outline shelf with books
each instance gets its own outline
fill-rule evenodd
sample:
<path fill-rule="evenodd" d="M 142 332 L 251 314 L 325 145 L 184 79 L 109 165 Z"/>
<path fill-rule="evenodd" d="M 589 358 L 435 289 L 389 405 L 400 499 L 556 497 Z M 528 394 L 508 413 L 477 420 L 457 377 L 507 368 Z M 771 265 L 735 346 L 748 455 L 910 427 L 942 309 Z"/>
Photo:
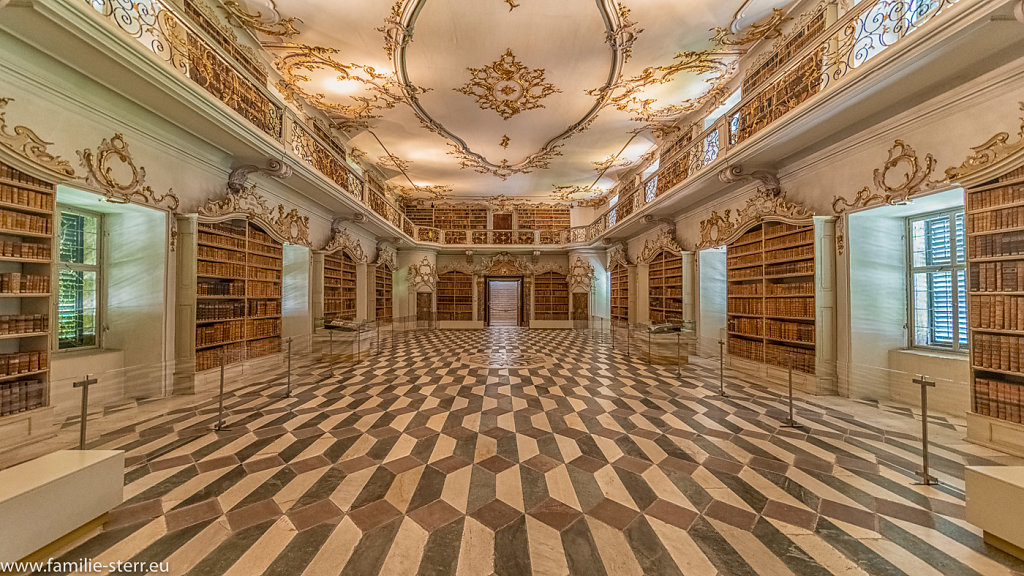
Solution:
<path fill-rule="evenodd" d="M 624 265 L 620 263 L 616 263 L 610 270 L 610 306 L 611 318 L 613 322 L 629 322 L 629 279 L 628 268 Z"/>
<path fill-rule="evenodd" d="M 48 352 L 51 334 L 50 311 L 51 307 L 52 241 L 54 230 L 55 186 L 5 164 L 0 163 L 0 278 L 0 296 L 3 300 L 3 312 L 0 319 L 0 417 L 28 414 L 34 420 L 50 403 Z M 29 426 L 20 425 L 10 428 L 26 430 L 44 429 L 36 422 Z M 15 443 L 24 440 L 11 437 Z M 25 439 L 36 433 L 27 432 Z"/>
<path fill-rule="evenodd" d="M 323 315 L 326 323 L 335 320 L 355 320 L 357 308 L 356 297 L 356 262 L 351 256 L 343 251 L 324 255 L 324 308 Z"/>
<path fill-rule="evenodd" d="M 473 306 L 473 275 L 456 271 L 450 271 L 438 275 L 436 294 L 437 302 L 437 320 L 442 321 L 471 321 Z"/>
<path fill-rule="evenodd" d="M 649 264 L 648 279 L 650 322 L 654 324 L 669 322 L 678 323 L 682 321 L 683 306 L 682 295 L 682 277 L 683 271 L 681 254 L 662 250 Z"/>
<path fill-rule="evenodd" d="M 966 190 L 965 213 L 967 260 L 968 321 L 972 376 L 972 410 L 975 414 L 1017 425 L 1024 424 L 1021 414 L 1024 385 L 1024 179 L 1011 174 L 986 185 Z M 979 425 L 969 417 L 968 424 L 968 438 L 977 436 Z"/>
<path fill-rule="evenodd" d="M 535 206 L 521 205 L 515 208 L 518 224 L 518 229 L 527 230 L 566 230 L 570 228 L 570 209 L 566 206 L 543 207 Z"/>
<path fill-rule="evenodd" d="M 536 275 L 534 279 L 534 319 L 542 321 L 569 320 L 569 295 L 567 279 L 566 275 L 551 271 Z"/>
<path fill-rule="evenodd" d="M 393 270 L 385 263 L 381 263 L 376 266 L 375 283 L 375 317 L 377 321 L 387 323 L 392 321 L 393 317 Z"/>

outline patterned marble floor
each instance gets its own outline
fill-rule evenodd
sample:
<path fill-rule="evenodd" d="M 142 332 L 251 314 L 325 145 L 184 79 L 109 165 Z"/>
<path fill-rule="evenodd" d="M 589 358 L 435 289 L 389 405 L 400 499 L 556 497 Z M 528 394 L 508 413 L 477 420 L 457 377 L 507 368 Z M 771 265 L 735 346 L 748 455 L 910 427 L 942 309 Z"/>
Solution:
<path fill-rule="evenodd" d="M 216 402 L 174 410 L 142 424 L 107 433 L 94 446 L 127 450 L 126 503 L 109 515 L 104 526 L 63 552 L 62 559 L 167 561 L 172 574 L 286 575 L 455 574 L 714 575 L 790 574 L 1018 575 L 1024 564 L 984 545 L 977 529 L 964 521 L 963 465 L 1007 462 L 1013 459 L 962 442 L 960 432 L 936 426 L 932 462 L 943 484 L 932 488 L 912 485 L 920 455 L 914 414 L 833 398 L 800 398 L 796 415 L 808 426 L 800 430 L 780 428 L 784 415 L 781 391 L 730 374 L 728 398 L 718 397 L 717 365 L 696 361 L 682 373 L 632 361 L 578 332 L 498 328 L 485 331 L 439 331 L 420 334 L 361 364 L 334 372 L 325 364 L 306 365 L 292 397 L 283 398 L 281 385 L 255 386 L 228 398 L 228 429 L 215 433 Z"/>

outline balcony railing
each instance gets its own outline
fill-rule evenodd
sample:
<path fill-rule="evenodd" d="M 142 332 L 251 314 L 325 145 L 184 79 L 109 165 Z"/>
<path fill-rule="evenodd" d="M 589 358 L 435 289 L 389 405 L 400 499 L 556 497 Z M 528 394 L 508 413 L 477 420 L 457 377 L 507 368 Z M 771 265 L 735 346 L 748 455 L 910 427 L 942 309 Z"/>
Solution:
<path fill-rule="evenodd" d="M 620 194 L 617 204 L 598 215 L 590 225 L 557 231 L 537 230 L 447 230 L 415 225 L 378 189 L 367 186 L 335 151 L 338 147 L 322 143 L 320 137 L 289 114 L 291 122 L 284 122 L 285 109 L 264 85 L 253 80 L 251 67 L 233 60 L 222 44 L 208 41 L 198 26 L 177 15 L 159 0 L 83 0 L 107 20 L 271 137 L 286 144 L 291 152 L 324 175 L 345 192 L 413 240 L 448 246 L 504 245 L 509 246 L 556 246 L 594 242 L 609 229 L 618 226 L 717 161 L 721 153 L 744 143 L 814 95 L 837 89 L 852 71 L 928 23 L 959 0 L 862 0 L 830 24 L 804 29 L 780 63 L 762 67 L 756 83 L 751 80 L 740 103 L 696 137 L 679 140 L 662 149 L 658 170 L 636 187 Z"/>

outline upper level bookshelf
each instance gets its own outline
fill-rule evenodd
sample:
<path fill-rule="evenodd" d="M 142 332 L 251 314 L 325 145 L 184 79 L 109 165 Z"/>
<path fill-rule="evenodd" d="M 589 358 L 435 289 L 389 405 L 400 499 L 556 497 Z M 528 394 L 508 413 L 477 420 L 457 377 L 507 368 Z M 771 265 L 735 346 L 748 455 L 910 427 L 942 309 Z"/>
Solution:
<path fill-rule="evenodd" d="M 610 270 L 610 287 L 611 317 L 612 321 L 629 322 L 629 293 L 628 268 L 620 263 L 616 263 Z"/>
<path fill-rule="evenodd" d="M 655 324 L 668 322 L 675 323 L 681 323 L 683 306 L 682 297 L 682 259 L 681 254 L 662 250 L 649 264 L 649 299 L 650 323 Z"/>
<path fill-rule="evenodd" d="M 356 275 L 356 263 L 344 250 L 330 254 L 324 254 L 324 308 L 323 313 L 325 323 L 334 320 L 355 320 L 357 308 Z"/>
<path fill-rule="evenodd" d="M 436 295 L 437 299 L 437 320 L 442 321 L 471 321 L 473 308 L 473 278 L 471 274 L 455 271 L 450 271 L 438 275 Z"/>
<path fill-rule="evenodd" d="M 971 349 L 973 411 L 977 414 L 1021 424 L 1024 420 L 1022 412 L 1024 385 L 1024 177 L 1011 174 L 990 185 L 968 190 L 966 194 L 966 222 L 968 278 L 968 321 Z"/>
<path fill-rule="evenodd" d="M 240 219 L 198 223 L 196 238 L 196 268 L 197 272 L 195 325 L 196 339 L 196 372 L 218 367 L 222 353 L 226 364 L 279 352 L 281 335 L 283 246 L 255 224 Z"/>
<path fill-rule="evenodd" d="M 5 417 L 37 412 L 49 405 L 49 351 L 51 335 L 50 312 L 55 200 L 55 187 L 51 185 L 0 162 L 0 409 L 0 424 Z"/>
<path fill-rule="evenodd" d="M 552 271 L 536 275 L 534 281 L 534 316 L 536 320 L 548 321 L 569 320 L 569 295 L 567 279 L 566 275 Z"/>
<path fill-rule="evenodd" d="M 566 206 L 535 207 L 523 205 L 515 208 L 517 216 L 519 229 L 530 230 L 565 230 L 570 228 L 570 209 Z"/>

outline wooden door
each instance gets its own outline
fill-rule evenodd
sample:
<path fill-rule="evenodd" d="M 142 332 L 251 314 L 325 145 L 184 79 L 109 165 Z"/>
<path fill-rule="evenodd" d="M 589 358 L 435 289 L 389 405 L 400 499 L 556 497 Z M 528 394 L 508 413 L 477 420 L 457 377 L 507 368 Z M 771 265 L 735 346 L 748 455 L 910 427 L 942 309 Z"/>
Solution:
<path fill-rule="evenodd" d="M 416 304 L 416 312 L 417 322 L 430 322 L 432 317 L 433 307 L 433 293 L 417 293 Z"/>
<path fill-rule="evenodd" d="M 495 230 L 512 230 L 512 213 L 495 213 L 492 217 L 492 228 Z"/>
<path fill-rule="evenodd" d="M 588 326 L 589 316 L 589 293 L 581 292 L 581 293 L 572 293 L 572 299 L 573 319 L 577 326 L 586 327 Z"/>

